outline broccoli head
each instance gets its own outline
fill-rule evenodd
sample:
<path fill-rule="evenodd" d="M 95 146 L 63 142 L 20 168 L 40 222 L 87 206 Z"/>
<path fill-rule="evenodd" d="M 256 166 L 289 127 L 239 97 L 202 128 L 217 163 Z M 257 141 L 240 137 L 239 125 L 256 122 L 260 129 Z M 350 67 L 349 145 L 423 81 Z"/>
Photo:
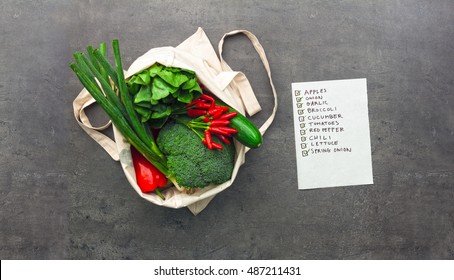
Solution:
<path fill-rule="evenodd" d="M 209 150 L 202 142 L 198 135 L 185 125 L 181 123 L 173 121 L 168 121 L 161 129 L 156 141 L 160 149 L 167 158 L 167 163 L 170 173 L 179 185 L 186 188 L 203 188 L 209 185 L 210 183 L 219 184 L 223 183 L 230 179 L 233 170 L 234 164 L 235 149 L 233 144 L 228 145 L 219 140 L 213 134 L 213 139 L 222 145 L 224 149 L 217 149 Z"/>

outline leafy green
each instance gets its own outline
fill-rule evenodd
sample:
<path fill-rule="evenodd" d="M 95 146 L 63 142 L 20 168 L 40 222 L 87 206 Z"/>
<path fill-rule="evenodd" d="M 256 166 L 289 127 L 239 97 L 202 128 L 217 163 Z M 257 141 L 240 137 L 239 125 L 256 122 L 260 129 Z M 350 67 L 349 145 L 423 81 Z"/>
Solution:
<path fill-rule="evenodd" d="M 134 76 L 133 76 L 129 82 L 129 84 L 147 85 L 149 83 L 149 79 L 148 78 L 148 82 L 147 84 L 147 80 L 145 80 L 141 77 L 138 75 Z"/>
<path fill-rule="evenodd" d="M 153 80 L 152 85 L 152 99 L 157 100 L 158 100 L 162 99 L 166 97 L 171 93 L 175 93 L 178 89 L 178 87 L 174 87 L 165 82 L 164 80 L 159 77 L 155 77 Z"/>
<path fill-rule="evenodd" d="M 152 127 L 159 128 L 164 124 L 173 111 L 181 109 L 182 107 L 201 95 L 202 91 L 199 85 L 194 71 L 175 67 L 168 67 L 157 63 L 134 75 L 128 79 L 127 84 L 129 92 L 133 95 L 133 105 L 136 111 L 140 116 L 142 122 L 148 122 Z"/>
<path fill-rule="evenodd" d="M 190 79 L 184 73 L 184 72 L 179 71 L 175 71 L 175 69 L 169 68 L 163 68 L 158 74 L 159 78 L 160 77 L 169 84 L 175 87 L 178 87 Z"/>
<path fill-rule="evenodd" d="M 187 81 L 182 85 L 182 89 L 185 90 L 189 90 L 195 88 L 197 84 L 197 80 L 195 77 Z"/>
<path fill-rule="evenodd" d="M 171 113 L 171 109 L 170 107 L 165 105 L 166 104 L 156 104 L 158 105 L 154 105 L 152 108 L 154 112 L 152 113 L 151 118 L 157 119 L 169 116 Z"/>
<path fill-rule="evenodd" d="M 184 103 L 190 103 L 194 98 L 193 94 L 191 92 L 183 91 L 178 95 L 178 98 L 177 96 L 178 101 L 180 101 Z"/>
<path fill-rule="evenodd" d="M 139 73 L 138 76 L 144 83 L 146 85 L 148 85 L 150 82 L 150 78 L 151 80 L 150 74 L 146 71 Z"/>
<path fill-rule="evenodd" d="M 146 108 L 139 106 L 135 106 L 135 108 L 134 109 L 142 116 L 141 119 L 142 122 L 145 122 L 149 120 L 151 116 L 152 112 Z"/>
<path fill-rule="evenodd" d="M 149 102 L 139 102 L 141 103 L 136 103 L 135 106 L 141 107 L 145 108 L 150 109 L 152 108 L 152 104 Z"/>
<path fill-rule="evenodd" d="M 148 102 L 151 104 L 150 102 L 152 97 L 151 89 L 149 85 L 145 85 L 147 86 L 142 86 L 139 91 L 135 96 L 134 99 L 134 103 L 137 104 L 143 102 Z"/>
<path fill-rule="evenodd" d="M 148 68 L 151 77 L 154 77 L 162 70 L 163 66 L 164 65 L 157 64 L 152 65 L 149 69 Z"/>

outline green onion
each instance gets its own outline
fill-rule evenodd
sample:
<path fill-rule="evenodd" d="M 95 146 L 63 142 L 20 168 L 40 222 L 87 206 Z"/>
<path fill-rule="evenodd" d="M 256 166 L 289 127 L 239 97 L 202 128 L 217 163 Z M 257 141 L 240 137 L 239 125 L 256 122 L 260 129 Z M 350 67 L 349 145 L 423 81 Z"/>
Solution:
<path fill-rule="evenodd" d="M 104 57 L 107 57 L 107 47 L 105 42 L 101 42 L 103 43 L 100 43 L 99 50 Z"/>
<path fill-rule="evenodd" d="M 95 49 L 94 51 L 94 55 L 102 67 L 107 73 L 110 77 L 114 83 L 115 87 L 118 88 L 118 83 L 117 74 L 114 68 L 112 68 L 112 67 L 107 60 L 100 49 Z"/>
<path fill-rule="evenodd" d="M 106 58 L 107 56 L 107 48 L 105 42 L 101 42 L 99 48 L 100 49 L 102 56 Z M 108 74 L 104 68 L 102 67 L 100 67 L 99 70 L 103 77 L 107 80 L 109 80 L 109 78 Z M 89 51 L 90 59 L 95 60 L 97 60 L 93 58 L 94 54 L 92 50 L 91 53 Z M 99 63 L 98 61 L 97 63 Z"/>
<path fill-rule="evenodd" d="M 108 83 L 108 79 L 104 79 L 102 75 L 96 68 L 87 58 L 83 53 L 75 53 L 74 55 L 76 62 L 84 67 L 83 69 L 89 69 L 92 74 L 94 75 L 101 85 L 107 97 L 107 99 L 113 103 L 127 119 L 129 119 L 126 111 L 123 107 L 120 100 L 112 88 L 109 82 Z"/>
<path fill-rule="evenodd" d="M 132 100 L 127 87 L 124 77 L 123 68 L 121 60 L 121 55 L 118 40 L 113 40 L 112 44 L 117 75 L 119 89 L 121 98 L 127 113 L 130 117 L 130 120 L 133 128 L 137 133 L 141 139 L 150 143 L 152 149 L 157 155 L 163 159 L 165 159 L 165 157 L 161 152 L 154 141 L 146 141 L 150 139 L 154 139 L 148 126 L 145 126 L 145 124 L 141 123 L 134 109 Z"/>
<path fill-rule="evenodd" d="M 112 43 L 114 50 L 116 70 L 115 72 L 105 57 L 106 53 L 105 44 L 101 43 L 99 50 L 93 50 L 92 47 L 87 47 L 90 59 L 87 58 L 83 53 L 77 52 L 74 55 L 76 62 L 69 65 L 84 86 L 108 115 L 115 126 L 126 139 L 132 145 L 150 162 L 163 173 L 167 176 L 169 175 L 166 159 L 158 148 L 148 127 L 139 121 L 137 115 L 132 106 L 132 102 L 124 78 L 118 41 L 116 40 Z M 119 89 L 121 97 L 121 101 L 115 92 L 115 86 Z M 110 83 L 110 79 L 118 84 L 113 87 Z M 98 85 L 97 80 L 101 86 Z"/>

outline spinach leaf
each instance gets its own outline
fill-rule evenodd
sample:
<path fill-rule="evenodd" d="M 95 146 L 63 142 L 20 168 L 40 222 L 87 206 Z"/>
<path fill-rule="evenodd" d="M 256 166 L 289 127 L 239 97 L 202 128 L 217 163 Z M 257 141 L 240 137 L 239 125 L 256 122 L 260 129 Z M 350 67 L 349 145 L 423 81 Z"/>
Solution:
<path fill-rule="evenodd" d="M 149 103 L 151 102 L 152 96 L 150 85 L 145 85 L 147 86 L 142 86 L 139 91 L 134 97 L 134 103 L 148 102 Z"/>
<path fill-rule="evenodd" d="M 185 74 L 181 73 L 181 70 L 177 72 L 173 69 L 169 68 L 163 68 L 158 74 L 158 76 L 168 83 L 174 87 L 178 87 L 181 85 L 189 79 Z"/>

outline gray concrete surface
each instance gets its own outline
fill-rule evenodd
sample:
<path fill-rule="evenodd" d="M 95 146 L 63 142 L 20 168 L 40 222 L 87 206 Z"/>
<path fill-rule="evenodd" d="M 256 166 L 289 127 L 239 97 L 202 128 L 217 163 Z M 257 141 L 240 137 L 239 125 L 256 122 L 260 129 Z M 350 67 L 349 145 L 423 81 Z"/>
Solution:
<path fill-rule="evenodd" d="M 454 259 L 454 83 L 454 4 L 451 0 L 426 1 L 134 1 L 24 1 L 2 0 L 0 7 L 0 259 Z M 215 45 L 226 31 L 245 28 L 256 34 L 267 52 L 280 102 L 277 116 L 260 149 L 250 152 L 234 186 L 216 197 L 203 213 L 195 217 L 186 209 L 176 210 L 157 207 L 139 198 L 128 185 L 119 166 L 77 126 L 72 114 L 72 101 L 82 87 L 68 67 L 72 53 L 89 45 L 120 38 L 126 66 L 150 48 L 178 44 L 201 26 Z M 297 191 L 291 107 L 291 82 L 356 78 L 367 77 L 374 179 L 375 185 Z M 271 111 L 271 92 L 262 66 L 248 41 L 237 35 L 226 42 L 226 58 L 233 68 L 247 73 L 264 110 L 252 120 L 259 124 Z"/>

